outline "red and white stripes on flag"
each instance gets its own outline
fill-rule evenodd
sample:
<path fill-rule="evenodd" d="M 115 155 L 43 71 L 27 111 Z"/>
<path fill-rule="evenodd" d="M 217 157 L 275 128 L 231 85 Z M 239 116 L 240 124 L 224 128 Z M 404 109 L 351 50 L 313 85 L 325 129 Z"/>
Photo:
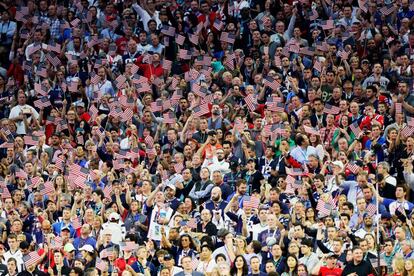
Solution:
<path fill-rule="evenodd" d="M 76 230 L 82 227 L 81 217 L 80 219 L 80 217 L 76 217 L 72 219 L 72 225 L 75 230 Z"/>
<path fill-rule="evenodd" d="M 374 216 L 377 212 L 377 206 L 374 204 L 371 203 L 366 206 L 366 211 L 370 216 Z"/>
<path fill-rule="evenodd" d="M 328 104 L 327 105 L 326 103 L 323 111 L 324 113 L 336 115 L 336 114 L 340 113 L 340 108 L 336 106 Z"/>
<path fill-rule="evenodd" d="M 275 80 L 271 77 L 268 77 L 264 79 L 263 82 L 264 85 L 272 89 L 273 90 L 277 90 L 280 86 L 280 84 Z"/>
<path fill-rule="evenodd" d="M 127 241 L 125 242 L 121 242 L 120 244 L 121 250 L 126 251 L 132 251 L 136 250 L 137 246 L 137 244 L 135 242 L 131 241 Z"/>
<path fill-rule="evenodd" d="M 26 269 L 31 266 L 36 265 L 39 263 L 40 259 L 40 257 L 36 251 L 34 251 L 24 256 L 23 255 L 23 259 Z"/>
<path fill-rule="evenodd" d="M 38 187 L 39 192 L 43 195 L 47 195 L 53 193 L 55 190 L 53 183 L 49 181 L 48 181 L 43 184 L 40 184 Z"/>
<path fill-rule="evenodd" d="M 320 135 L 319 131 L 315 130 L 313 127 L 309 127 L 305 125 L 303 125 L 303 127 L 306 133 L 311 134 L 309 135 L 313 135 L 320 136 Z"/>
<path fill-rule="evenodd" d="M 107 263 L 100 258 L 97 258 L 96 263 L 96 268 L 102 272 L 108 271 L 107 270 Z"/>
<path fill-rule="evenodd" d="M 317 58 L 314 63 L 313 68 L 319 72 L 322 72 L 322 64 Z"/>
<path fill-rule="evenodd" d="M 187 222 L 187 227 L 194 229 L 198 228 L 197 227 L 197 222 L 195 218 L 190 218 Z"/>
<path fill-rule="evenodd" d="M 236 35 L 232 33 L 224 32 L 222 32 L 220 36 L 220 41 L 222 41 L 232 44 L 234 44 L 236 37 Z"/>
<path fill-rule="evenodd" d="M 165 35 L 173 37 L 175 35 L 176 31 L 176 29 L 174 27 L 170 26 L 168 26 L 164 25 L 161 30 L 161 33 L 165 34 Z"/>
<path fill-rule="evenodd" d="M 259 207 L 260 203 L 260 198 L 258 198 L 254 196 L 245 196 L 243 199 L 243 207 L 248 208 L 252 208 L 257 209 Z"/>
<path fill-rule="evenodd" d="M 402 129 L 400 133 L 405 137 L 408 137 L 412 135 L 414 131 L 414 128 L 407 125 L 408 126 L 406 126 Z"/>
<path fill-rule="evenodd" d="M 197 269 L 199 264 L 199 260 L 195 257 L 192 258 L 191 266 L 193 270 L 196 270 Z"/>
<path fill-rule="evenodd" d="M 48 97 L 46 95 L 45 97 L 41 97 L 41 98 L 35 101 L 34 102 L 34 106 L 40 108 L 45 108 L 51 106 L 51 104 Z"/>
<path fill-rule="evenodd" d="M 145 144 L 146 144 L 148 148 L 152 148 L 154 145 L 154 138 L 152 136 L 148 135 L 149 136 L 146 136 L 144 140 L 145 140 Z"/>
<path fill-rule="evenodd" d="M 355 122 L 353 123 L 349 126 L 350 130 L 354 133 L 355 137 L 358 137 L 362 131 L 359 126 L 358 122 Z"/>
<path fill-rule="evenodd" d="M 350 171 L 354 174 L 357 174 L 361 168 L 362 167 L 360 167 L 354 163 L 348 163 L 347 168 Z"/>
<path fill-rule="evenodd" d="M 176 120 L 176 119 L 175 115 L 171 112 L 168 112 L 163 115 L 164 123 L 169 124 L 175 124 Z"/>
<path fill-rule="evenodd" d="M 174 165 L 174 169 L 176 173 L 181 174 L 181 173 L 184 169 L 184 165 L 182 163 L 178 163 Z"/>
<path fill-rule="evenodd" d="M 91 117 L 92 122 L 94 120 L 95 120 L 98 115 L 99 111 L 96 107 L 96 106 L 92 104 L 89 109 L 89 113 Z"/>
<path fill-rule="evenodd" d="M 395 109 L 397 114 L 402 114 L 402 103 L 395 103 Z"/>
<path fill-rule="evenodd" d="M 106 185 L 103 190 L 103 191 L 105 198 L 111 199 L 112 189 L 112 185 Z"/>
<path fill-rule="evenodd" d="M 60 249 L 62 247 L 63 241 L 61 237 L 59 236 L 57 236 L 52 239 L 51 240 L 51 245 L 52 249 Z"/>
<path fill-rule="evenodd" d="M 121 120 L 124 122 L 127 122 L 132 119 L 134 113 L 133 112 L 130 108 L 126 108 L 122 114 L 121 116 Z"/>
<path fill-rule="evenodd" d="M 244 100 L 249 110 L 252 112 L 256 110 L 257 100 L 257 99 L 254 94 L 251 94 L 247 95 L 244 99 Z"/>
<path fill-rule="evenodd" d="M 30 135 L 26 135 L 25 137 L 24 135 L 24 142 L 26 145 L 33 146 L 37 145 L 39 141 L 39 137 L 34 136 Z"/>
<path fill-rule="evenodd" d="M 193 109 L 194 116 L 199 117 L 203 116 L 204 115 L 209 113 L 210 112 L 209 107 L 207 103 L 200 105 L 194 108 Z"/>
<path fill-rule="evenodd" d="M 207 88 L 196 83 L 193 83 L 192 87 L 192 91 L 195 92 L 193 93 L 202 98 L 204 98 L 207 94 L 208 90 Z"/>
<path fill-rule="evenodd" d="M 333 206 L 331 204 L 327 203 L 320 199 L 318 202 L 316 209 L 318 212 L 320 216 L 328 216 L 332 213 L 331 212 Z"/>

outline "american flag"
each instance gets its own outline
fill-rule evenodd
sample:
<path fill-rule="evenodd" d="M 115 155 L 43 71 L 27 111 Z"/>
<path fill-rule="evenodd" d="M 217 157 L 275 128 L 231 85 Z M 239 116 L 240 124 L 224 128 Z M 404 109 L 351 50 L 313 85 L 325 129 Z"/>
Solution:
<path fill-rule="evenodd" d="M 161 30 L 161 33 L 165 34 L 165 35 L 173 37 L 175 35 L 176 31 L 177 30 L 173 27 L 164 25 Z"/>
<path fill-rule="evenodd" d="M 91 84 L 96 85 L 98 84 L 100 80 L 100 76 L 93 71 L 92 71 L 90 75 L 90 80 Z"/>
<path fill-rule="evenodd" d="M 321 22 L 320 24 L 323 30 L 329 30 L 334 28 L 334 21 L 330 19 L 331 20 L 326 20 Z"/>
<path fill-rule="evenodd" d="M 116 78 L 114 82 L 115 86 L 119 89 L 122 89 L 126 81 L 126 77 L 125 76 L 121 74 L 122 75 L 120 75 Z"/>
<path fill-rule="evenodd" d="M 197 228 L 197 222 L 195 218 L 190 218 L 187 222 L 186 226 L 193 229 Z"/>
<path fill-rule="evenodd" d="M 289 168 L 287 167 L 285 168 L 286 172 L 287 175 L 296 176 L 302 176 L 303 174 L 303 170 L 299 168 Z"/>
<path fill-rule="evenodd" d="M 220 36 L 220 41 L 222 41 L 232 44 L 234 44 L 236 37 L 236 35 L 232 33 L 224 32 L 222 32 Z"/>
<path fill-rule="evenodd" d="M 156 101 L 151 103 L 150 106 L 152 112 L 158 112 L 162 111 L 163 107 L 163 103 L 162 99 L 157 99 Z"/>
<path fill-rule="evenodd" d="M 172 96 L 171 95 L 171 99 L 170 99 L 172 104 L 175 105 L 183 96 L 183 94 L 181 90 L 175 90 Z"/>
<path fill-rule="evenodd" d="M 183 45 L 185 40 L 185 36 L 179 35 L 181 34 L 177 34 L 176 33 L 175 38 L 176 43 L 182 46 Z"/>
<path fill-rule="evenodd" d="M 61 52 L 61 45 L 56 43 L 52 43 L 48 45 L 47 48 L 48 51 L 52 51 L 57 53 L 58 54 L 62 53 Z"/>
<path fill-rule="evenodd" d="M 343 60 L 347 60 L 349 56 L 349 52 L 348 52 L 344 50 L 340 50 L 337 52 L 337 56 L 341 58 Z"/>
<path fill-rule="evenodd" d="M 325 52 L 328 51 L 328 47 L 329 45 L 324 41 L 317 41 L 316 44 L 316 48 L 317 50 Z"/>
<path fill-rule="evenodd" d="M 6 185 L 2 185 L 0 188 L 0 192 L 1 196 L 3 199 L 7 198 L 11 198 L 11 196 L 10 192 L 7 187 Z"/>
<path fill-rule="evenodd" d="M 113 161 L 113 168 L 116 170 L 124 169 L 125 167 L 124 162 L 122 160 L 118 159 L 117 159 Z"/>
<path fill-rule="evenodd" d="M 243 199 L 243 206 L 247 208 L 252 208 L 257 209 L 259 207 L 260 203 L 260 198 L 253 196 L 245 196 Z"/>
<path fill-rule="evenodd" d="M 200 44 L 199 43 L 199 37 L 198 35 L 188 34 L 188 39 L 189 37 L 190 42 L 196 45 Z"/>
<path fill-rule="evenodd" d="M 76 28 L 79 24 L 81 21 L 79 18 L 76 18 L 70 22 L 70 25 L 73 25 L 71 26 Z"/>
<path fill-rule="evenodd" d="M 40 184 L 38 187 L 38 189 L 42 195 L 46 195 L 50 194 L 55 191 L 55 189 L 53 183 L 49 181 L 45 182 L 44 184 Z"/>
<path fill-rule="evenodd" d="M 333 206 L 331 204 L 327 203 L 320 199 L 317 204 L 316 210 L 318 211 L 320 216 L 329 216 L 331 214 L 331 210 Z"/>
<path fill-rule="evenodd" d="M 306 133 L 311 134 L 309 135 L 313 135 L 320 136 L 320 135 L 319 131 L 315 130 L 313 127 L 309 127 L 305 125 L 303 125 L 303 127 Z"/>
<path fill-rule="evenodd" d="M 319 72 L 322 72 L 322 64 L 317 58 L 314 63 L 313 68 Z"/>
<path fill-rule="evenodd" d="M 206 95 L 208 91 L 208 89 L 207 88 L 196 83 L 193 83 L 192 88 L 192 90 L 196 95 L 202 97 L 200 98 L 204 98 Z"/>
<path fill-rule="evenodd" d="M 192 59 L 191 58 L 191 52 L 187 50 L 183 49 L 180 49 L 179 52 L 179 58 L 186 60 Z"/>
<path fill-rule="evenodd" d="M 405 126 L 401 131 L 400 133 L 405 137 L 408 137 L 412 135 L 414 131 L 414 128 L 409 126 Z"/>
<path fill-rule="evenodd" d="M 172 65 L 172 61 L 164 59 L 162 62 L 162 67 L 163 69 L 168 71 L 171 70 Z"/>
<path fill-rule="evenodd" d="M 184 165 L 182 163 L 178 163 L 174 165 L 174 169 L 176 173 L 180 174 L 184 169 Z"/>
<path fill-rule="evenodd" d="M 72 219 L 72 225 L 75 230 L 76 230 L 82 227 L 82 222 L 80 221 L 82 221 L 80 217 L 76 217 Z"/>
<path fill-rule="evenodd" d="M 136 250 L 137 246 L 137 244 L 135 242 L 131 241 L 127 241 L 125 242 L 121 242 L 120 245 L 121 249 L 125 251 L 132 251 Z"/>
<path fill-rule="evenodd" d="M 358 137 L 362 131 L 359 126 L 358 123 L 359 122 L 355 122 L 353 123 L 349 126 L 350 130 L 354 133 L 355 137 Z"/>
<path fill-rule="evenodd" d="M 68 129 L 68 125 L 66 120 L 62 119 L 62 121 L 61 119 L 57 125 L 56 130 L 58 132 L 60 132 L 64 130 Z"/>
<path fill-rule="evenodd" d="M 96 266 L 95 267 L 102 272 L 104 272 L 108 270 L 107 267 L 107 263 L 103 260 L 101 258 L 97 258 L 96 262 Z"/>
<path fill-rule="evenodd" d="M 119 99 L 120 104 L 124 107 L 126 108 L 130 108 L 133 109 L 135 105 L 135 101 L 134 98 L 126 96 L 127 95 L 122 95 Z"/>
<path fill-rule="evenodd" d="M 357 172 L 362 168 L 360 167 L 354 163 L 348 163 L 347 168 L 350 171 L 354 174 L 355 174 L 359 173 Z"/>
<path fill-rule="evenodd" d="M 47 87 L 42 84 L 38 83 L 35 83 L 34 88 L 35 88 L 35 92 L 43 96 L 47 96 L 48 89 L 47 88 Z"/>
<path fill-rule="evenodd" d="M 152 136 L 151 135 L 147 135 L 149 136 L 146 136 L 144 140 L 145 140 L 145 144 L 146 144 L 148 148 L 152 148 L 154 144 L 154 140 Z"/>
<path fill-rule="evenodd" d="M 257 99 L 254 94 L 250 94 L 248 95 L 244 98 L 245 104 L 246 102 L 247 106 L 251 112 L 255 111 L 256 109 Z"/>
<path fill-rule="evenodd" d="M 340 113 L 340 108 L 336 106 L 328 104 L 327 105 L 326 103 L 323 111 L 324 113 L 336 115 L 336 114 Z"/>
<path fill-rule="evenodd" d="M 275 56 L 274 58 L 275 66 L 279 67 L 283 64 L 281 64 L 281 60 L 280 56 Z"/>
<path fill-rule="evenodd" d="M 163 108 L 163 111 L 169 110 L 172 106 L 172 104 L 170 100 L 165 100 L 163 103 L 162 110 Z"/>
<path fill-rule="evenodd" d="M 138 92 L 140 93 L 144 93 L 152 90 L 151 89 L 151 88 L 149 84 L 147 83 L 138 83 L 140 84 L 135 84 L 135 88 L 136 87 Z"/>
<path fill-rule="evenodd" d="M 21 178 L 27 179 L 27 173 L 23 170 L 18 168 L 17 170 L 16 168 L 15 175 L 16 177 Z"/>
<path fill-rule="evenodd" d="M 375 205 L 371 203 L 366 206 L 366 211 L 370 216 L 374 216 L 377 212 L 377 209 L 376 205 Z"/>
<path fill-rule="evenodd" d="M 269 87 L 273 90 L 277 90 L 280 86 L 280 84 L 275 80 L 271 77 L 266 77 L 268 78 L 264 78 L 263 83 L 264 85 Z"/>
<path fill-rule="evenodd" d="M 300 51 L 300 46 L 298 44 L 294 43 L 293 43 L 289 45 L 289 51 L 295 53 L 299 53 Z"/>
<path fill-rule="evenodd" d="M 153 154 L 151 155 L 156 155 L 157 152 L 156 151 L 154 148 L 147 148 L 146 151 L 147 156 L 148 155 Z"/>
<path fill-rule="evenodd" d="M 395 109 L 397 114 L 402 114 L 402 104 L 400 103 L 395 103 Z"/>
<path fill-rule="evenodd" d="M 209 113 L 210 112 L 208 104 L 206 103 L 207 104 L 203 104 L 198 106 L 193 109 L 194 115 L 194 116 L 199 117 L 203 116 L 204 115 Z"/>
<path fill-rule="evenodd" d="M 68 90 L 71 92 L 77 92 L 78 90 L 78 81 L 73 79 L 72 78 L 72 82 L 71 80 L 68 86 Z"/>
<path fill-rule="evenodd" d="M 106 185 L 103 190 L 103 191 L 105 198 L 111 199 L 109 198 L 111 198 L 112 190 L 112 185 Z"/>
<path fill-rule="evenodd" d="M 176 118 L 174 114 L 175 113 L 169 112 L 168 112 L 163 115 L 164 123 L 169 124 L 175 124 Z"/>
<path fill-rule="evenodd" d="M 213 26 L 216 30 L 221 31 L 222 27 L 223 29 L 224 24 L 221 20 L 217 19 L 216 18 L 214 22 L 213 25 Z"/>
<path fill-rule="evenodd" d="M 109 114 L 109 116 L 117 117 L 121 117 L 123 113 L 122 108 L 120 107 L 113 107 L 115 108 L 111 108 L 111 110 Z"/>
<path fill-rule="evenodd" d="M 407 116 L 407 125 L 411 127 L 414 127 L 414 118 L 413 117 Z"/>
<path fill-rule="evenodd" d="M 26 135 L 25 137 L 24 135 L 24 143 L 27 145 L 33 146 L 37 145 L 39 141 L 39 137 L 34 136 L 30 135 Z"/>
<path fill-rule="evenodd" d="M 24 256 L 23 255 L 23 260 L 26 268 L 30 267 L 34 265 L 37 265 L 40 260 L 40 257 L 36 251 L 33 251 L 28 254 Z"/>
<path fill-rule="evenodd" d="M 198 259 L 195 257 L 193 257 L 191 263 L 191 267 L 194 271 L 195 270 L 198 268 L 199 263 L 199 259 Z"/>
<path fill-rule="evenodd" d="M 41 98 L 35 101 L 34 102 L 34 106 L 40 108 L 45 108 L 51 106 L 51 102 L 50 102 L 48 97 L 46 95 L 45 97 L 41 97 Z"/>
<path fill-rule="evenodd" d="M 95 105 L 92 104 L 89 109 L 89 113 L 91 117 L 91 120 L 93 120 L 97 117 L 99 112 Z"/>
<path fill-rule="evenodd" d="M 303 47 L 302 49 L 301 47 L 299 53 L 305 55 L 310 56 L 314 56 L 315 52 L 315 48 L 313 47 Z"/>
<path fill-rule="evenodd" d="M 58 67 L 61 63 L 60 59 L 59 58 L 55 53 L 51 52 L 46 54 L 46 58 L 50 63 L 52 65 L 55 67 Z"/>
<path fill-rule="evenodd" d="M 74 164 L 70 166 L 70 172 L 75 175 L 81 177 L 86 178 L 88 176 L 89 172 L 90 171 L 86 168 L 82 167 L 81 166 L 77 164 Z"/>
<path fill-rule="evenodd" d="M 123 122 L 127 122 L 132 119 L 134 113 L 133 112 L 130 108 L 126 108 L 128 109 L 125 109 L 121 116 L 121 118 Z"/>
<path fill-rule="evenodd" d="M 380 11 L 384 16 L 388 16 L 394 12 L 395 8 L 393 4 L 389 4 L 391 5 L 384 6 L 384 7 L 380 9 Z"/>
<path fill-rule="evenodd" d="M 29 190 L 31 190 L 34 188 L 32 187 L 38 186 L 41 182 L 41 177 L 39 176 L 35 176 L 37 177 L 34 177 L 27 181 Z"/>
<path fill-rule="evenodd" d="M 37 69 L 36 72 L 37 75 L 44 78 L 47 78 L 48 74 L 47 73 L 47 69 L 45 67 L 41 67 Z"/>
<path fill-rule="evenodd" d="M 52 249 L 60 249 L 62 247 L 63 243 L 63 241 L 61 237 L 59 236 L 57 236 L 52 239 L 51 238 L 51 243 Z"/>
<path fill-rule="evenodd" d="M 313 11 L 310 11 L 308 15 L 309 15 L 309 20 L 313 21 L 318 19 L 319 15 L 317 11 L 315 10 L 311 10 Z"/>

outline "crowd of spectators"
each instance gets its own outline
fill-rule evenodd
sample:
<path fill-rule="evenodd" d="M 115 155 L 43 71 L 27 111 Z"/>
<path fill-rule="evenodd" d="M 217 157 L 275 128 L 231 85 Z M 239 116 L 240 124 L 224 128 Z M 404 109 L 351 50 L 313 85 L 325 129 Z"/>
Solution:
<path fill-rule="evenodd" d="M 407 0 L 199 0 L 1 0 L 0 10 L 0 275 L 93 276 L 97 275 L 144 276 L 228 276 L 387 275 L 414 276 L 414 174 L 413 170 L 414 152 L 414 2 Z"/>

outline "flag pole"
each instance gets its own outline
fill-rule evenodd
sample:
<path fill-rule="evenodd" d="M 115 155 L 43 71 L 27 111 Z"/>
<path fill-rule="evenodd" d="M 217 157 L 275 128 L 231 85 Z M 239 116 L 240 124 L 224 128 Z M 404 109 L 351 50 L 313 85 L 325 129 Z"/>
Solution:
<path fill-rule="evenodd" d="M 380 223 L 379 210 L 379 199 L 378 201 L 379 193 L 379 185 L 377 180 L 376 183 L 376 190 L 377 194 L 376 201 L 376 211 L 377 223 L 376 227 L 377 243 L 377 259 L 378 275 L 381 275 L 380 256 L 381 249 L 380 246 L 380 231 L 379 227 Z"/>

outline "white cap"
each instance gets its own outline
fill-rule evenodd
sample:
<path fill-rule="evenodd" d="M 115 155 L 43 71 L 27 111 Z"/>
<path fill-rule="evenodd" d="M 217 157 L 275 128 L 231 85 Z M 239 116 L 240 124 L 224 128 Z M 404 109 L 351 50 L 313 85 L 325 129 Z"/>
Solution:
<path fill-rule="evenodd" d="M 84 246 L 79 249 L 79 251 L 86 251 L 90 253 L 93 253 L 94 252 L 94 248 L 90 245 L 89 244 L 85 244 Z"/>

